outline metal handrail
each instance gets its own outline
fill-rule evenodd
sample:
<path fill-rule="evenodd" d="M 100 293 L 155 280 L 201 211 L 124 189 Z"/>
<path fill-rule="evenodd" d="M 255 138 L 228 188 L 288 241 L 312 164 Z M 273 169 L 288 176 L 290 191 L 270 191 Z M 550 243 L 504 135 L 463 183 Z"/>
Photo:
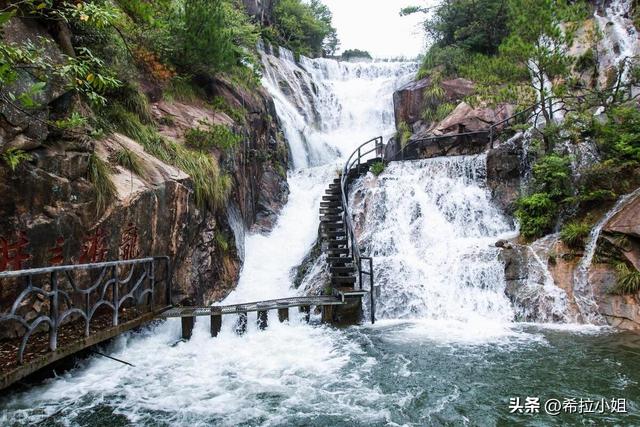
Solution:
<path fill-rule="evenodd" d="M 77 265 L 68 265 L 4 272 L 0 273 L 0 281 L 8 279 L 15 281 L 20 280 L 25 284 L 11 306 L 0 311 L 0 325 L 4 322 L 13 322 L 22 327 L 25 332 L 20 338 L 20 344 L 17 350 L 17 359 L 19 364 L 23 363 L 25 350 L 30 337 L 45 324 L 48 330 L 50 351 L 56 351 L 58 346 L 58 334 L 60 327 L 75 318 L 84 320 L 84 334 L 86 338 L 91 334 L 90 323 L 101 309 L 111 310 L 112 326 L 117 327 L 120 321 L 120 309 L 131 305 L 145 312 L 156 313 L 171 304 L 171 264 L 168 256 L 161 256 L 136 259 Z M 35 318 L 30 317 L 21 310 L 28 306 L 30 299 L 36 296 L 48 302 L 48 309 L 38 312 Z M 118 267 L 132 267 L 122 278 L 118 273 Z M 165 264 L 163 277 L 157 277 L 161 265 Z M 73 272 L 85 271 L 85 276 L 74 276 Z M 164 285 L 164 296 L 160 297 L 160 284 Z M 155 301 L 159 299 L 162 306 L 157 308 Z"/>

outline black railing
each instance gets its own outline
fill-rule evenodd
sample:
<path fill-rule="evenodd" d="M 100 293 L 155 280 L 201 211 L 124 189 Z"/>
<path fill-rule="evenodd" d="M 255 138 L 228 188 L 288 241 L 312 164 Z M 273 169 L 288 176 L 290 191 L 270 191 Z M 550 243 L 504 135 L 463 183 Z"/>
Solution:
<path fill-rule="evenodd" d="M 25 349 L 30 338 L 38 330 L 48 331 L 48 346 L 50 351 L 55 351 L 58 347 L 58 337 L 61 326 L 84 323 L 84 336 L 89 337 L 91 321 L 101 316 L 103 322 L 110 322 L 112 326 L 118 326 L 125 311 L 132 310 L 136 317 L 146 313 L 154 313 L 166 309 L 171 303 L 171 269 L 168 257 L 150 257 L 148 258 L 79 265 L 61 266 L 4 272 L 0 273 L 0 284 L 8 289 L 15 289 L 18 295 L 10 307 L 0 307 L 0 322 L 6 334 L 11 324 L 18 327 L 16 331 L 20 344 L 18 351 L 18 363 L 23 363 Z M 19 328 L 25 331 L 21 336 L 18 332 Z"/>
<path fill-rule="evenodd" d="M 349 249 L 349 253 L 358 271 L 358 284 L 361 291 L 363 288 L 363 275 L 369 276 L 370 290 L 371 312 L 371 322 L 375 323 L 374 294 L 374 285 L 373 262 L 371 257 L 362 257 L 360 251 L 355 234 L 353 222 L 348 205 L 348 190 L 353 177 L 350 172 L 357 171 L 356 176 L 363 172 L 363 158 L 375 152 L 374 156 L 382 156 L 383 140 L 381 136 L 370 140 L 360 145 L 351 155 L 346 162 L 342 172 L 341 183 L 341 200 L 343 221 L 345 225 L 347 245 Z M 362 268 L 362 261 L 367 259 L 369 266 L 369 270 L 365 272 Z"/>

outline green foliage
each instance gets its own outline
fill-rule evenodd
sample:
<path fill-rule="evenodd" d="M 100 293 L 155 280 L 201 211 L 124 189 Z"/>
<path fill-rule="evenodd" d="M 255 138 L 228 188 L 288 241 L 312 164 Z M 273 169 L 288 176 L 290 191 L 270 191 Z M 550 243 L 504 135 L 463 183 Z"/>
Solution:
<path fill-rule="evenodd" d="M 440 104 L 434 109 L 428 106 L 424 111 L 422 116 L 425 121 L 434 123 L 439 122 L 446 118 L 456 107 L 456 105 L 452 103 L 445 102 Z"/>
<path fill-rule="evenodd" d="M 634 294 L 640 291 L 640 271 L 639 271 L 633 267 L 629 267 L 626 263 L 621 262 L 616 265 L 617 279 L 616 285 L 612 292 L 619 294 Z"/>
<path fill-rule="evenodd" d="M 405 147 L 408 141 L 412 134 L 411 130 L 409 126 L 406 122 L 401 122 L 398 127 L 396 136 L 399 140 L 400 145 L 403 149 Z"/>
<path fill-rule="evenodd" d="M 342 52 L 341 57 L 344 60 L 348 60 L 356 58 L 359 58 L 372 59 L 370 53 L 364 50 L 356 49 L 349 49 Z"/>
<path fill-rule="evenodd" d="M 586 243 L 586 240 L 589 235 L 591 231 L 591 225 L 587 223 L 583 222 L 579 223 L 577 222 L 573 222 L 565 225 L 562 229 L 560 235 L 561 240 L 568 246 L 575 249 L 583 249 Z"/>
<path fill-rule="evenodd" d="M 379 176 L 384 170 L 385 169 L 385 165 L 383 162 L 379 161 L 374 163 L 373 163 L 370 168 L 370 170 L 375 176 Z"/>
<path fill-rule="evenodd" d="M 111 130 L 122 132 L 142 145 L 145 150 L 166 163 L 177 167 L 190 175 L 194 183 L 194 189 L 196 204 L 201 208 L 219 209 L 223 207 L 231 190 L 232 182 L 229 176 L 221 172 L 216 158 L 206 153 L 192 150 L 176 142 L 165 139 L 151 126 L 143 124 L 135 113 L 127 110 L 120 104 L 113 104 L 104 114 L 102 121 L 103 126 Z"/>
<path fill-rule="evenodd" d="M 571 178 L 570 159 L 567 157 L 563 157 L 553 154 L 541 158 L 533 167 L 533 175 L 534 179 L 533 186 L 536 192 L 545 192 L 553 201 L 560 201 L 571 194 L 572 183 Z"/>
<path fill-rule="evenodd" d="M 237 123 L 246 123 L 246 111 L 241 108 L 235 108 L 230 105 L 223 97 L 217 96 L 212 99 L 211 105 L 214 110 L 225 113 Z"/>
<path fill-rule="evenodd" d="M 557 213 L 557 206 L 546 193 L 535 193 L 529 196 L 523 197 L 518 200 L 517 207 L 515 214 L 520 223 L 520 234 L 527 239 L 532 239 L 543 235 L 552 231 Z"/>
<path fill-rule="evenodd" d="M 231 247 L 230 238 L 226 233 L 222 232 L 217 232 L 219 233 L 216 233 L 214 238 L 215 240 L 216 246 L 220 251 L 220 252 L 224 254 L 228 252 Z"/>
<path fill-rule="evenodd" d="M 230 70 L 244 61 L 250 61 L 250 53 L 248 49 L 254 47 L 258 38 L 258 32 L 256 28 L 234 2 L 230 0 L 185 0 L 183 14 L 177 30 L 181 36 L 181 54 L 179 58 L 186 67 L 196 72 L 218 72 Z"/>
<path fill-rule="evenodd" d="M 134 173 L 139 176 L 142 176 L 144 172 L 144 168 L 141 160 L 133 151 L 125 147 L 121 147 L 114 155 L 114 159 L 117 164 Z"/>
<path fill-rule="evenodd" d="M 603 123 L 595 122 L 594 124 L 595 136 L 600 148 L 608 158 L 615 159 L 619 161 L 629 161 L 640 163 L 640 112 L 635 106 L 621 106 L 611 109 L 607 114 L 607 121 Z"/>
<path fill-rule="evenodd" d="M 5 163 L 11 171 L 15 172 L 17 168 L 22 162 L 31 160 L 32 156 L 24 151 L 19 149 L 14 148 L 10 148 L 2 154 L 2 158 Z"/>
<path fill-rule="evenodd" d="M 116 188 L 110 176 L 111 175 L 108 164 L 101 159 L 94 153 L 92 153 L 89 158 L 87 174 L 87 178 L 93 185 L 96 196 L 96 214 L 99 215 L 106 210 L 109 204 L 113 199 L 116 193 Z"/>
<path fill-rule="evenodd" d="M 87 97 L 88 100 L 97 105 L 106 105 L 107 99 L 102 95 L 107 91 L 120 87 L 121 83 L 104 65 L 104 61 L 93 55 L 91 51 L 85 48 L 79 48 L 76 57 L 67 57 L 67 63 L 56 69 L 55 74 L 68 81 L 67 89 L 74 90 Z"/>
<path fill-rule="evenodd" d="M 551 231 L 556 221 L 561 205 L 571 194 L 572 188 L 570 159 L 552 154 L 539 159 L 533 166 L 533 178 L 531 186 L 534 193 L 520 198 L 517 203 L 516 217 L 520 220 L 521 234 L 527 239 L 537 238 Z"/>
<path fill-rule="evenodd" d="M 51 123 L 55 128 L 63 130 L 68 129 L 77 129 L 82 127 L 86 125 L 88 121 L 87 118 L 81 115 L 77 112 L 72 112 L 69 116 L 63 119 L 56 120 L 51 122 Z"/>
<path fill-rule="evenodd" d="M 432 16 L 425 23 L 425 29 L 435 45 L 440 47 L 453 46 L 472 53 L 492 54 L 496 53 L 499 45 L 508 33 L 507 22 L 507 0 L 444 0 L 434 10 Z"/>
<path fill-rule="evenodd" d="M 226 126 L 218 124 L 200 123 L 207 128 L 193 128 L 187 131 L 185 135 L 186 144 L 191 148 L 202 150 L 208 150 L 212 148 L 216 148 L 222 150 L 228 150 L 236 147 L 242 138 L 234 133 Z"/>
<path fill-rule="evenodd" d="M 275 5 L 273 12 L 274 26 L 266 32 L 266 38 L 271 39 L 277 43 L 288 48 L 298 55 L 315 56 L 321 56 L 325 54 L 334 54 L 338 44 L 337 33 L 332 24 L 332 16 L 330 10 L 318 0 L 313 0 L 308 4 L 300 0 L 279 0 Z"/>

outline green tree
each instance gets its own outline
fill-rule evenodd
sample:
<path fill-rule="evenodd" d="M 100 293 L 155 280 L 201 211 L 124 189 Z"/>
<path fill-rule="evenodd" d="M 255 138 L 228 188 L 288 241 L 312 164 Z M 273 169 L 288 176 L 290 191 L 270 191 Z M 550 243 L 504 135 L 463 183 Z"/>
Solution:
<path fill-rule="evenodd" d="M 532 79 L 523 81 L 535 90 L 542 108 L 542 113 L 547 123 L 552 123 L 554 119 L 554 93 L 562 92 L 565 88 L 563 82 L 568 76 L 573 59 L 567 52 L 568 48 L 572 43 L 575 27 L 570 24 L 583 15 L 584 9 L 581 1 L 571 5 L 565 0 L 509 0 L 509 24 L 510 34 L 500 46 L 500 53 L 503 57 L 517 66 L 529 71 Z M 560 23 L 566 23 L 562 28 Z"/>
<path fill-rule="evenodd" d="M 347 60 L 354 58 L 365 58 L 370 59 L 372 58 L 369 52 L 367 51 L 362 50 L 358 49 L 349 49 L 342 52 L 341 57 L 342 59 Z"/>
<path fill-rule="evenodd" d="M 257 30 L 254 25 L 250 23 L 248 16 L 242 12 L 234 2 L 227 0 L 185 0 L 184 11 L 182 18 L 182 57 L 186 66 L 192 70 L 198 72 L 208 71 L 215 72 L 227 71 L 248 57 L 248 48 L 252 48 L 257 40 Z"/>
<path fill-rule="evenodd" d="M 332 27 L 331 22 L 332 17 L 329 9 L 317 0 L 312 0 L 310 4 L 306 4 L 299 0 L 279 0 L 274 7 L 274 23 L 275 41 L 292 50 L 297 54 L 312 56 L 320 56 L 324 54 L 332 54 L 337 49 L 338 43 L 336 30 Z"/>

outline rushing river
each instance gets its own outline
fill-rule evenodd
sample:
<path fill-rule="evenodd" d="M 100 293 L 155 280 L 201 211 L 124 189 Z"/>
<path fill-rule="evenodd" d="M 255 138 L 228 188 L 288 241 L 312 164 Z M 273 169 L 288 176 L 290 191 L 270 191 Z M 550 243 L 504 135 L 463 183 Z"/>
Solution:
<path fill-rule="evenodd" d="M 503 269 L 492 243 L 517 231 L 493 206 L 484 185 L 484 156 L 393 165 L 375 182 L 358 184 L 380 208 L 362 212 L 363 244 L 375 257 L 381 293 L 379 323 L 338 329 L 304 321 L 296 314 L 284 325 L 272 320 L 267 331 L 256 330 L 255 315 L 249 317 L 249 331 L 242 337 L 233 333 L 234 319 L 226 317 L 220 337 L 210 338 L 207 320 L 198 320 L 191 341 L 180 341 L 180 321 L 172 320 L 117 338 L 105 351 L 136 366 L 127 366 L 99 356 L 86 359 L 78 367 L 46 383 L 0 398 L 0 425 L 85 426 L 338 425 L 459 425 L 640 424 L 640 372 L 637 368 L 640 337 L 593 326 L 515 323 L 516 311 L 505 296 Z M 315 241 L 320 197 L 344 160 L 359 143 L 379 135 L 389 136 L 394 130 L 392 92 L 415 74 L 416 64 L 383 62 L 344 64 L 325 59 L 305 59 L 297 66 L 290 53 L 282 49 L 277 56 L 263 53 L 265 87 L 271 92 L 291 150 L 290 197 L 272 233 L 246 237 L 245 262 L 238 287 L 224 302 L 251 301 L 295 295 L 291 274 Z M 575 414 L 544 415 L 544 403 L 555 398 L 570 410 L 576 400 Z M 553 309 L 562 310 L 561 295 Z M 624 408 L 629 414 L 615 413 Z"/>

